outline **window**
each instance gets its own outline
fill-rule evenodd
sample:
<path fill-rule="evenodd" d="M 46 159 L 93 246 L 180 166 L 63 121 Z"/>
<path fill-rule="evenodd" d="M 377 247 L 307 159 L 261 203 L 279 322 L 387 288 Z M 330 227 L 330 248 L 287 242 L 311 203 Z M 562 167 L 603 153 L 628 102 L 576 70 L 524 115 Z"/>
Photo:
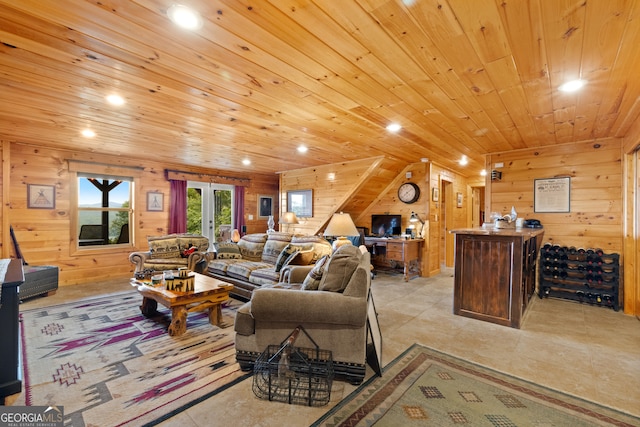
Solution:
<path fill-rule="evenodd" d="M 119 245 L 132 243 L 131 232 L 129 225 L 133 216 L 132 202 L 133 186 L 133 178 L 124 176 L 113 176 L 84 173 L 77 173 L 77 223 L 76 233 L 78 247 L 87 247 L 98 248 L 110 245 Z"/>

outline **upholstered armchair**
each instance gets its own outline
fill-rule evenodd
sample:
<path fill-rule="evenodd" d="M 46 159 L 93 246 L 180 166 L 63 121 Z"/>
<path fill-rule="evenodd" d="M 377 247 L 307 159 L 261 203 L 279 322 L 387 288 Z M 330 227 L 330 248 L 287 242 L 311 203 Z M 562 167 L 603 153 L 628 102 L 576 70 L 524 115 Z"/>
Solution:
<path fill-rule="evenodd" d="M 361 383 L 365 376 L 367 331 L 367 298 L 371 282 L 370 267 L 370 253 L 350 245 L 340 247 L 329 259 L 312 266 L 295 266 L 290 268 L 289 280 L 299 279 L 302 283 L 283 283 L 261 287 L 253 291 L 251 300 L 238 309 L 234 326 L 236 333 L 236 357 L 242 369 L 250 370 L 258 356 L 270 345 L 279 345 L 300 324 L 321 349 L 332 351 L 336 378 L 344 379 L 354 384 Z M 294 344 L 299 347 L 314 347 L 303 336 Z"/>
<path fill-rule="evenodd" d="M 135 265 L 135 273 L 148 269 L 156 271 L 173 270 L 184 267 L 192 271 L 199 272 L 204 272 L 209 261 L 214 258 L 214 254 L 208 251 L 209 247 L 209 239 L 203 236 L 192 234 L 173 234 L 162 236 L 148 236 L 149 251 L 134 252 L 129 255 L 129 261 Z"/>

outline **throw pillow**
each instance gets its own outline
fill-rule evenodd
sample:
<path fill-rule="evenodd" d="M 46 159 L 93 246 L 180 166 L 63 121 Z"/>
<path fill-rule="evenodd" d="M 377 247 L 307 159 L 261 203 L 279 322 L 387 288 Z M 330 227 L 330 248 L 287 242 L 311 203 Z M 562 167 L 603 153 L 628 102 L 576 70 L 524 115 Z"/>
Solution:
<path fill-rule="evenodd" d="M 290 259 L 290 257 L 300 251 L 300 247 L 292 244 L 288 244 L 283 248 L 278 257 L 275 264 L 275 272 L 280 272 L 281 270 L 287 263 Z"/>
<path fill-rule="evenodd" d="M 313 259 L 315 255 L 314 249 L 309 249 L 307 250 L 301 250 L 293 254 L 285 264 L 286 265 L 309 265 L 313 263 Z"/>
<path fill-rule="evenodd" d="M 237 244 L 233 243 L 214 243 L 214 247 L 216 254 L 216 259 L 242 259 L 242 256 L 240 252 L 240 249 Z"/>
<path fill-rule="evenodd" d="M 343 292 L 360 261 L 360 252 L 357 247 L 350 245 L 344 245 L 337 249 L 330 259 L 322 278 L 318 289 L 322 291 Z"/>
<path fill-rule="evenodd" d="M 317 290 L 323 275 L 325 265 L 329 259 L 329 255 L 325 255 L 316 262 L 316 263 L 304 280 L 301 289 L 304 290 Z"/>

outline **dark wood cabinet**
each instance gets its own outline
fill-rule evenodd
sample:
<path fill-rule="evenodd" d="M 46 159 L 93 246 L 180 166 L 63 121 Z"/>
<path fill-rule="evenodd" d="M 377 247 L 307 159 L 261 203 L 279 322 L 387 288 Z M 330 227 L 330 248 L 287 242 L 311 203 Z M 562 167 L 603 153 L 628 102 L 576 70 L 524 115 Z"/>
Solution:
<path fill-rule="evenodd" d="M 537 255 L 544 233 L 542 229 L 509 230 L 482 229 L 453 230 L 456 235 L 454 294 L 454 313 L 460 315 L 512 327 L 519 328 L 529 301 L 535 292 Z"/>
<path fill-rule="evenodd" d="M 0 280 L 2 288 L 0 295 L 0 326 L 3 330 L 0 334 L 0 398 L 4 399 L 7 396 L 20 392 L 22 388 L 19 347 L 19 304 L 18 289 L 24 280 L 22 260 L 18 259 L 5 259 L 0 261 L 4 275 Z"/>

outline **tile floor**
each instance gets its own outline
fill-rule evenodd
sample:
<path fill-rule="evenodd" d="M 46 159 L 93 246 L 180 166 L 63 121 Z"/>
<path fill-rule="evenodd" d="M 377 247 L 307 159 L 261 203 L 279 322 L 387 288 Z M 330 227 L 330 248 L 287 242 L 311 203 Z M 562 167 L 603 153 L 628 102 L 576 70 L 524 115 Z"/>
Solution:
<path fill-rule="evenodd" d="M 432 278 L 417 278 L 405 283 L 399 275 L 379 274 L 371 284 L 383 337 L 383 364 L 388 363 L 415 342 L 548 387 L 562 391 L 624 411 L 640 417 L 640 321 L 635 317 L 608 309 L 559 300 L 533 298 L 521 329 L 515 329 L 453 315 L 453 278 L 452 269 Z M 178 425 L 184 427 L 230 425 L 275 426 L 308 426 L 352 391 L 355 386 L 335 380 L 330 404 L 320 409 L 259 400 L 253 394 L 249 379 L 164 422 L 162 426 Z M 93 293 L 131 289 L 125 280 L 106 284 L 63 287 L 54 295 L 25 302 L 21 307 L 25 309 L 54 304 L 83 297 Z M 374 374 L 368 367 L 367 377 Z"/>

